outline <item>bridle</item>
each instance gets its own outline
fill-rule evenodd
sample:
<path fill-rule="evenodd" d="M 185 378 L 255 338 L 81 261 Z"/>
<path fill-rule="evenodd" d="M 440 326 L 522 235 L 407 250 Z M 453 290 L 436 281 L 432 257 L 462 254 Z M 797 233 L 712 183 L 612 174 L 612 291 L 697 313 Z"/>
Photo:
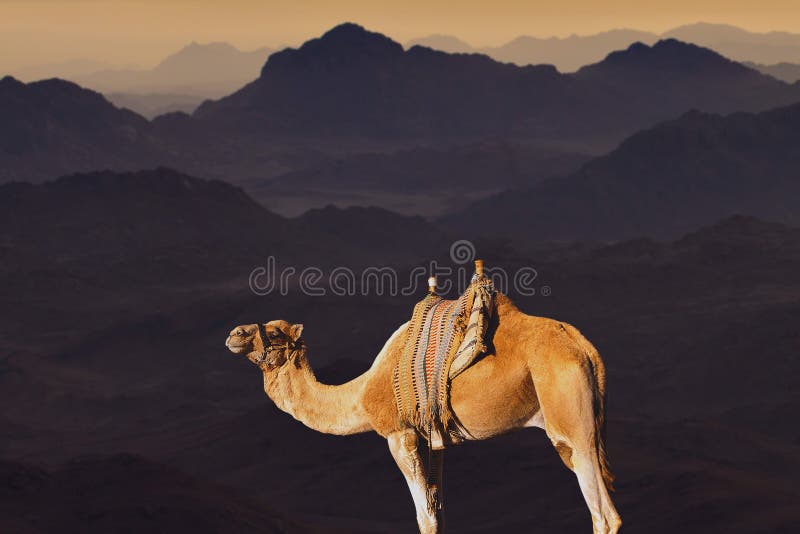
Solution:
<path fill-rule="evenodd" d="M 261 365 L 268 362 L 269 354 L 276 350 L 283 349 L 288 350 L 294 347 L 296 344 L 288 342 L 288 341 L 282 344 L 277 344 L 267 343 L 268 338 L 263 323 L 257 323 L 257 330 L 256 335 L 259 339 L 262 345 L 262 350 L 259 358 L 255 363 L 260 366 Z M 292 357 L 287 354 L 287 361 Z"/>

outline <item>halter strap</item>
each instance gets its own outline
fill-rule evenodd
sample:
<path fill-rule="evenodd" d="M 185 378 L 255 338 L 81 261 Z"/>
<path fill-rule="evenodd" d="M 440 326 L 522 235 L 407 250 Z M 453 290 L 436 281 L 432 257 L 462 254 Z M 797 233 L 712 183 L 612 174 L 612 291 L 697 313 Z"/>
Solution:
<path fill-rule="evenodd" d="M 268 344 L 267 339 L 266 331 L 263 324 L 259 322 L 257 325 L 257 332 L 256 334 L 259 338 L 262 344 L 262 349 L 260 358 L 256 363 L 260 365 L 266 362 L 269 352 L 278 349 L 290 349 L 291 347 L 289 343 L 285 343 L 280 345 L 274 344 Z M 291 358 L 287 354 L 287 360 Z"/>

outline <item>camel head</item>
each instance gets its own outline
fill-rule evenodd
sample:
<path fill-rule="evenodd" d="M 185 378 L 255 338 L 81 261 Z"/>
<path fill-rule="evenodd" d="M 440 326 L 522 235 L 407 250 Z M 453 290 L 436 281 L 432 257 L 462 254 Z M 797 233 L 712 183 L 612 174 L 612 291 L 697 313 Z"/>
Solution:
<path fill-rule="evenodd" d="M 260 366 L 264 365 L 269 370 L 277 369 L 283 366 L 297 350 L 303 347 L 301 336 L 303 328 L 302 324 L 292 324 L 282 320 L 277 320 L 262 324 L 260 329 L 258 324 L 239 325 L 230 332 L 225 344 L 230 351 L 238 355 L 244 354 L 252 362 Z"/>

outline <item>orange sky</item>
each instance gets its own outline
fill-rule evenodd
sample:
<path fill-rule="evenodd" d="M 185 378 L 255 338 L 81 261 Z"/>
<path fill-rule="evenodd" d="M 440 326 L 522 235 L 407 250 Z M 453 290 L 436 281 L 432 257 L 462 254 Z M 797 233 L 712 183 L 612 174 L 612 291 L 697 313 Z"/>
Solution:
<path fill-rule="evenodd" d="M 554 1 L 494 0 L 447 2 L 428 0 L 379 1 L 353 0 L 338 1 L 310 0 L 261 1 L 257 0 L 0 0 L 0 72 L 14 67 L 80 58 L 149 66 L 189 42 L 227 41 L 243 49 L 299 43 L 342 21 L 353 21 L 402 41 L 433 33 L 456 35 L 476 45 L 500 44 L 522 34 L 542 36 L 592 33 L 616 27 L 630 27 L 659 32 L 681 24 L 702 21 L 731 23 L 754 31 L 782 30 L 800 33 L 800 0 L 765 0 L 745 2 L 730 0 L 678 0 L 668 1 L 628 0 L 560 0 Z"/>

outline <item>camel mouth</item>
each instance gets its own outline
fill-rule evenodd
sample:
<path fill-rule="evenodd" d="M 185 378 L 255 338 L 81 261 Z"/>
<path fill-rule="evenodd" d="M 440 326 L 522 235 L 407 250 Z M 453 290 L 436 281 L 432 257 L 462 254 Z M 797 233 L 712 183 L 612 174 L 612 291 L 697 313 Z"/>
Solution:
<path fill-rule="evenodd" d="M 237 344 L 235 343 L 231 343 L 230 339 L 228 339 L 225 344 L 228 349 L 235 354 L 239 354 L 247 352 L 248 343 L 241 343 Z"/>

